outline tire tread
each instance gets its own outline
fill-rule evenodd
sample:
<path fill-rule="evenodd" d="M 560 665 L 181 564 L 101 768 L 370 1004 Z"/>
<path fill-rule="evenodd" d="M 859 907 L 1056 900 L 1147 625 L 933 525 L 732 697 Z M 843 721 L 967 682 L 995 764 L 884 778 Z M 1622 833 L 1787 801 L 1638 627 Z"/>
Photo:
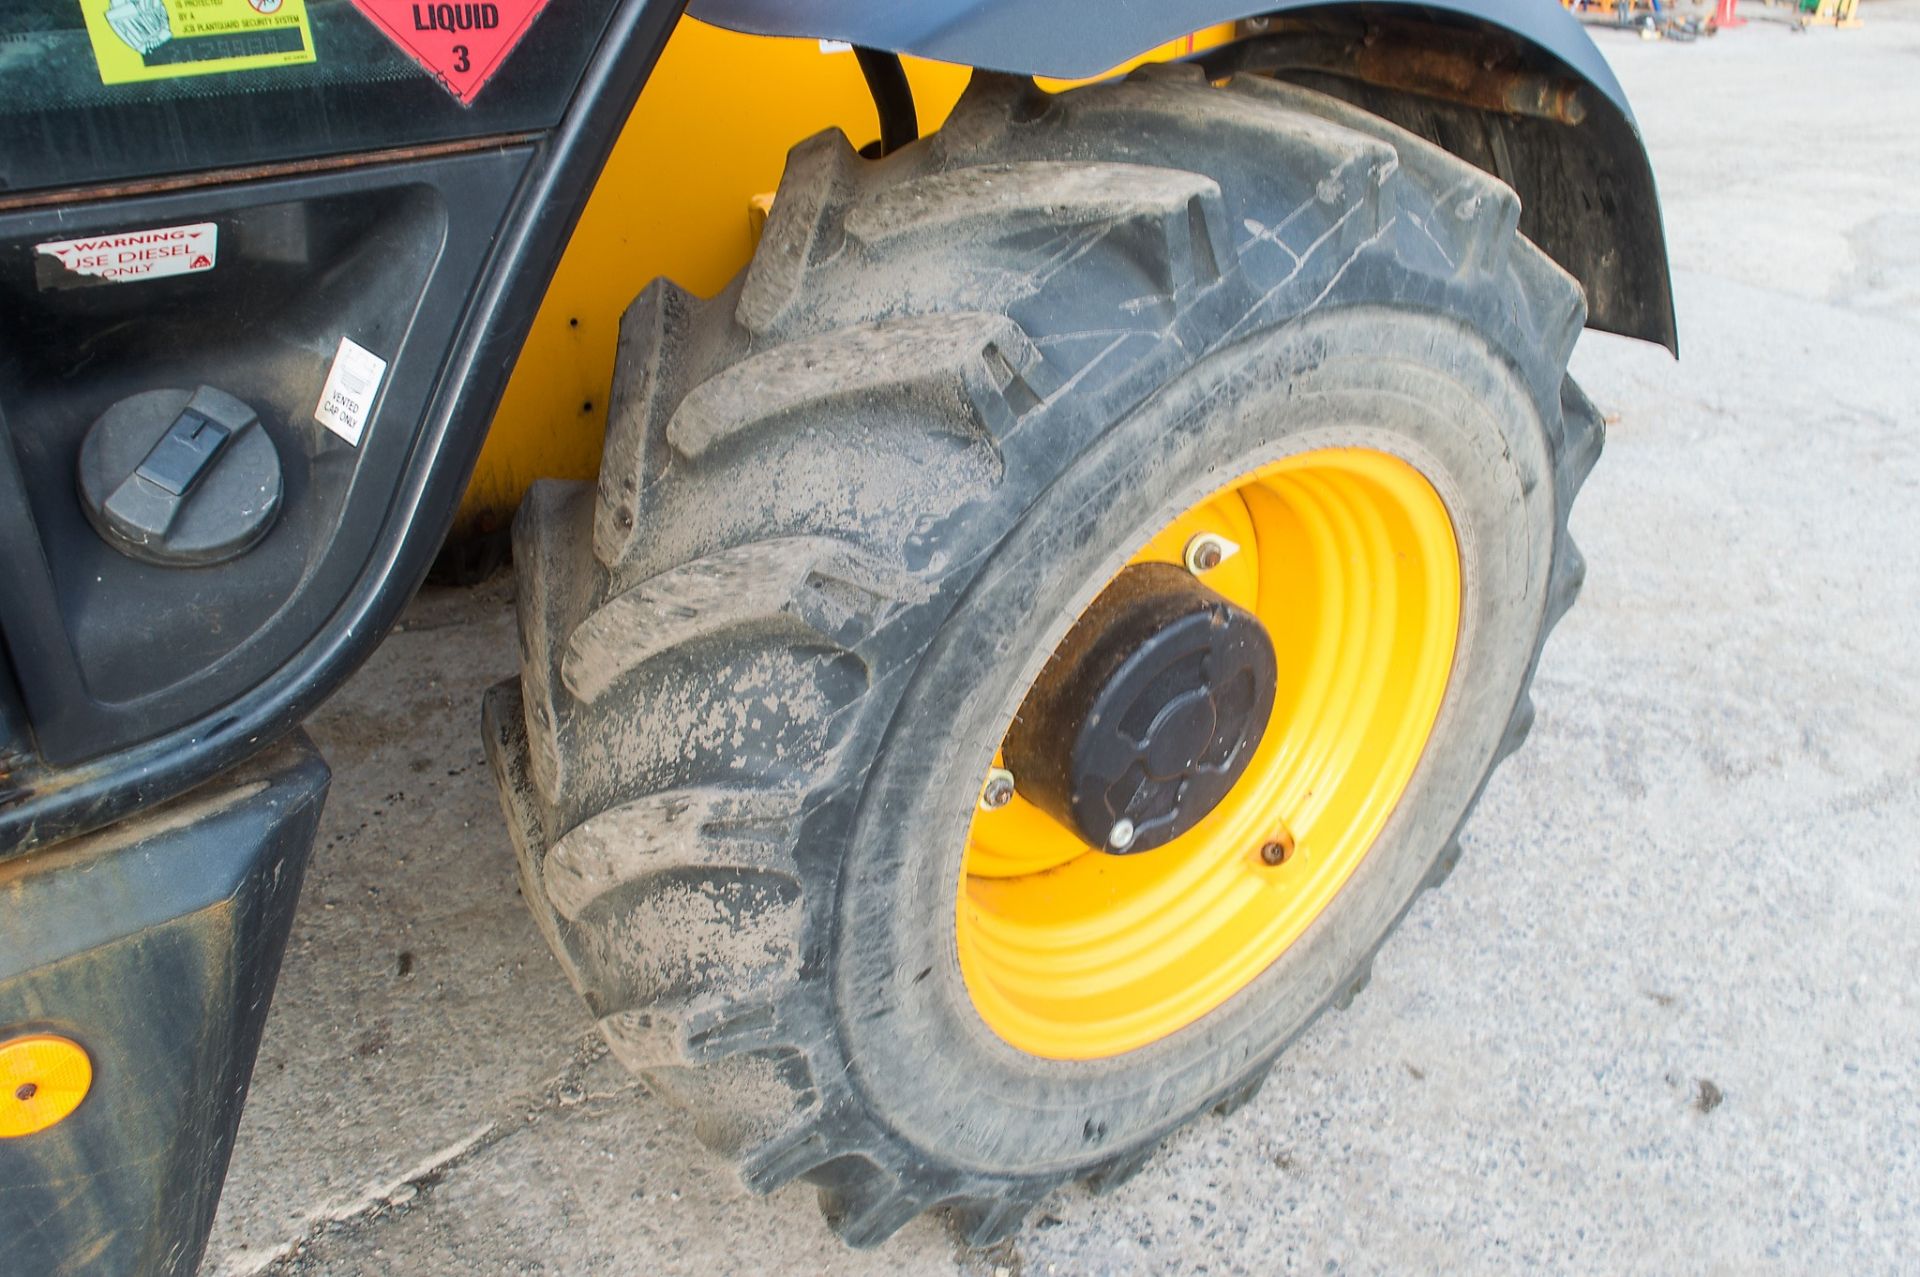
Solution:
<path fill-rule="evenodd" d="M 944 1205 L 968 1245 L 993 1245 L 1069 1173 L 995 1179 L 941 1164 L 889 1133 L 847 1085 L 824 989 L 836 863 L 794 834 L 859 773 L 883 723 L 905 619 L 934 617 L 993 543 L 968 541 L 957 515 L 1010 520 L 1034 491 L 1028 474 L 1082 448 L 1109 422 L 1204 354 L 1343 298 L 1342 286 L 1393 269 L 1409 303 L 1444 310 L 1462 298 L 1494 298 L 1552 431 L 1559 527 L 1541 633 L 1569 607 L 1585 573 L 1564 515 L 1601 446 L 1601 419 L 1563 370 L 1585 315 L 1579 286 L 1519 234 L 1513 192 L 1472 165 L 1358 109 L 1302 87 L 1238 76 L 1220 92 L 1179 66 L 1055 96 L 1017 78 L 978 73 L 940 134 L 878 163 L 862 162 L 837 132 L 795 146 L 755 261 L 730 291 L 704 303 L 661 281 L 640 296 L 624 323 L 621 380 L 600 487 L 538 487 L 520 518 L 523 684 L 488 698 L 489 742 L 534 913 L 621 1059 L 696 1112 L 696 1128 L 758 1193 L 804 1178 L 819 1186 L 824 1214 L 849 1245 L 875 1245 L 921 1211 Z M 763 698 L 794 670 L 814 671 L 815 694 L 788 715 L 800 728 L 750 758 L 694 748 L 668 703 L 700 692 L 721 707 L 710 736 L 757 733 Z M 665 917 L 698 883 L 730 884 L 759 944 L 674 966 L 654 958 L 698 933 Z M 1060 331 L 1040 303 L 1097 271 L 1141 282 L 1109 332 Z M 830 450 L 845 499 L 802 511 L 784 486 L 794 439 Z M 1078 1171 L 1096 1191 L 1112 1189 L 1152 1158 L 1158 1137 Z M 1228 1113 L 1254 1099 L 1273 1064 L 1257 1059 L 1201 1108 Z M 1234 201 L 1291 180 L 1293 203 L 1259 220 Z M 1360 955 L 1328 1004 L 1344 1008 L 1368 981 L 1375 946 Z M 1516 749 L 1532 723 L 1532 697 L 1520 695 L 1497 756 Z M 886 481 L 925 466 L 916 449 L 949 458 L 935 485 Z M 1441 848 L 1423 885 L 1439 885 L 1459 857 L 1457 834 Z"/>

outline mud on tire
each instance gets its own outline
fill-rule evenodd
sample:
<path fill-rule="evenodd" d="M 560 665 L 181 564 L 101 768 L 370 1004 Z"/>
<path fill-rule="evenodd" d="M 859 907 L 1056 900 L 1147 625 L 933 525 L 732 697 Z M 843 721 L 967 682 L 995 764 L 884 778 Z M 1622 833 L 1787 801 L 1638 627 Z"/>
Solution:
<path fill-rule="evenodd" d="M 687 1106 L 700 1135 L 762 1193 L 799 1177 L 817 1184 L 828 1221 L 849 1244 L 874 1245 L 923 1210 L 946 1207 L 972 1244 L 1004 1237 L 1047 1191 L 1074 1177 L 1111 1188 L 1193 1115 L 1246 1102 L 1291 1037 L 1364 984 L 1371 954 L 1419 892 L 1452 867 L 1455 832 L 1494 764 L 1525 735 L 1537 646 L 1579 587 L 1582 564 L 1564 529 L 1567 508 L 1601 447 L 1599 418 L 1563 372 L 1585 311 L 1578 286 L 1516 232 L 1516 197 L 1483 172 L 1331 97 L 1256 77 L 1216 87 L 1182 67 L 1049 97 L 1026 82 L 980 74 L 942 132 L 879 162 L 861 160 L 838 132 L 796 146 L 754 263 L 707 302 L 656 280 L 627 313 L 599 485 L 541 483 L 515 523 L 523 674 L 487 697 L 487 739 L 535 918 L 620 1059 Z M 973 1021 L 947 949 L 972 776 L 992 753 L 993 721 L 1035 652 L 1014 649 L 1071 621 L 1082 567 L 1112 560 L 1166 505 L 1236 466 L 1345 429 L 1423 461 L 1465 525 L 1469 608 L 1440 730 L 1349 907 L 1227 1004 L 1164 1042 L 1104 1061 L 1025 1057 Z"/>

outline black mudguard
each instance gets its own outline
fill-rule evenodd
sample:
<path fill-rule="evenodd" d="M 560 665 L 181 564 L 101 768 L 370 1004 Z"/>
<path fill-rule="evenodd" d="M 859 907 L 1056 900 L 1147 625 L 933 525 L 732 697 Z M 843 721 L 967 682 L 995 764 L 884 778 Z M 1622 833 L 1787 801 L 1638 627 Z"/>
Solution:
<path fill-rule="evenodd" d="M 101 834 L 0 866 L 0 901 L 9 922 L 0 929 L 0 1022 L 8 1039 L 27 1033 L 55 1034 L 78 1044 L 92 1060 L 92 1086 L 72 1114 L 46 1130 L 0 1142 L 0 1269 L 17 1274 L 190 1274 L 197 1266 L 212 1220 L 329 779 L 327 767 L 303 734 L 297 733 L 267 754 L 188 794 Z"/>
<path fill-rule="evenodd" d="M 756 34 L 827 38 L 967 65 L 1021 74 L 1089 78 L 1141 52 L 1207 26 L 1260 15 L 1328 7 L 1323 0 L 1162 0 L 1149 4 L 1115 4 L 1108 0 L 920 0 L 910 4 L 876 3 L 872 0 L 694 0 L 688 12 L 706 22 Z M 1431 0 L 1421 10 L 1461 14 L 1514 33 L 1554 54 L 1626 112 L 1624 92 L 1578 21 L 1557 5 L 1527 0 Z"/>

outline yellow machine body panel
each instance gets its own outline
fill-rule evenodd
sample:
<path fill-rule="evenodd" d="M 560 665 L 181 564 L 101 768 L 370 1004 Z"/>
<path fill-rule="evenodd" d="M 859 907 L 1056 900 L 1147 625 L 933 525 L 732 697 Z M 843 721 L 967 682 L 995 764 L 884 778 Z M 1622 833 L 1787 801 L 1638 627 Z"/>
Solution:
<path fill-rule="evenodd" d="M 456 537 L 505 525 L 530 483 L 540 478 L 591 479 L 598 471 L 621 314 L 646 283 L 662 275 L 699 296 L 711 296 L 746 264 L 790 146 L 816 132 L 838 126 L 857 146 L 879 135 L 876 113 L 855 57 L 847 47 L 815 41 L 741 35 L 683 17 L 624 126 L 532 325 L 480 457 L 456 524 Z M 972 74 L 966 67 L 903 58 L 923 134 L 942 124 Z M 1115 69 L 1178 57 L 1231 39 L 1232 24 L 1223 24 L 1159 47 Z M 1079 82 L 1042 81 L 1051 90 Z"/>

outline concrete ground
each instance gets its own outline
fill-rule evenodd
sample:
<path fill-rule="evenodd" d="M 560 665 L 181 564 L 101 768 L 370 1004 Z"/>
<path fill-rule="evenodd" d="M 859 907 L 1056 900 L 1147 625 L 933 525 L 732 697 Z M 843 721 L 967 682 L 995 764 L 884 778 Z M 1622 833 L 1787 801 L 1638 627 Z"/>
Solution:
<path fill-rule="evenodd" d="M 1497 776 L 1467 830 L 1462 868 L 1415 909 L 1351 1011 L 1324 1019 L 1284 1060 L 1259 1100 L 1231 1120 L 1201 1119 L 1114 1197 L 1058 1192 L 1007 1247 L 968 1255 L 929 1219 L 869 1255 L 840 1251 L 803 1185 L 753 1200 L 694 1142 L 680 1116 L 613 1067 L 522 908 L 477 736 L 477 695 L 514 668 L 508 585 L 430 594 L 312 728 L 337 774 L 206 1266 L 212 1273 L 917 1273 L 1570 1271 L 1767 1273 L 1912 1271 L 1920 1261 L 1920 853 L 1920 223 L 1920 0 L 1867 3 L 1864 30 L 1799 34 L 1766 22 L 1686 46 L 1598 34 L 1641 115 L 1666 203 L 1686 357 L 1589 334 L 1575 370 L 1612 422 L 1608 448 L 1572 520 L 1590 563 L 1586 595 L 1545 653 L 1533 739 Z"/>

